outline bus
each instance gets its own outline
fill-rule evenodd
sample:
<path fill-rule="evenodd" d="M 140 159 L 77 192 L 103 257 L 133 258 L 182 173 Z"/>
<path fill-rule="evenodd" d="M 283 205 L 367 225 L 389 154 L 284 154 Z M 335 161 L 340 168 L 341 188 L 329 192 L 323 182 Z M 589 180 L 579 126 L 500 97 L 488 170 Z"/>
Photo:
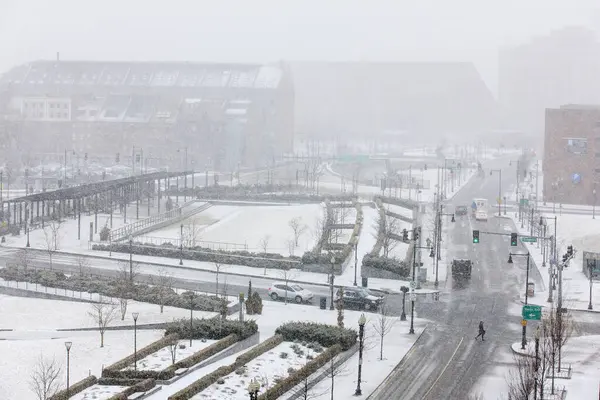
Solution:
<path fill-rule="evenodd" d="M 479 221 L 486 221 L 488 218 L 488 200 L 481 198 L 474 198 L 471 206 L 472 210 L 472 214 L 475 219 Z"/>

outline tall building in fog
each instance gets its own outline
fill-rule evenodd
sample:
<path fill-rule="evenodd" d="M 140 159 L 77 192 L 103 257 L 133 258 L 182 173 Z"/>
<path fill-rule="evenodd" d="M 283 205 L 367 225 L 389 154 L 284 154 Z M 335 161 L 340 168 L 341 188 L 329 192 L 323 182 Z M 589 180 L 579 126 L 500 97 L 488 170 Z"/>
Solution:
<path fill-rule="evenodd" d="M 555 31 L 546 36 L 535 38 L 528 43 L 515 47 L 501 49 L 499 57 L 498 95 L 505 119 L 512 128 L 522 130 L 528 134 L 542 138 L 544 130 L 544 117 L 546 108 L 555 108 L 567 103 L 588 104 L 600 104 L 600 45 L 593 30 L 577 27 L 571 27 Z"/>

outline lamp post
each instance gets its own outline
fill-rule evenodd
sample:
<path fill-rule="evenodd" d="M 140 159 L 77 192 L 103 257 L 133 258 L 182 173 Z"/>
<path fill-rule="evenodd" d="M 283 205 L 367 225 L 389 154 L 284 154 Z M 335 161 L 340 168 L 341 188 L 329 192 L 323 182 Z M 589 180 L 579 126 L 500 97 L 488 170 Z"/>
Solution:
<path fill-rule="evenodd" d="M 553 270 L 557 263 L 557 253 L 556 255 L 557 250 L 556 246 L 557 226 L 557 216 L 555 215 L 554 217 L 550 217 L 546 216 L 544 217 L 540 217 L 540 225 L 547 225 L 544 220 L 545 217 L 546 220 L 550 219 L 554 219 L 554 234 L 552 238 L 551 247 L 551 252 L 550 267 L 548 271 L 549 275 L 549 293 L 548 297 L 547 302 L 552 302 L 553 300 L 552 292 L 555 287 L 553 283 Z"/>
<path fill-rule="evenodd" d="M 539 346 L 540 334 L 540 330 L 539 325 L 536 330 L 535 337 L 535 359 L 534 370 L 535 374 L 534 379 L 534 400 L 537 400 L 538 375 L 539 365 Z M 543 384 L 540 390 L 540 398 L 543 398 Z"/>
<path fill-rule="evenodd" d="M 359 355 L 358 374 L 357 387 L 355 391 L 355 396 L 362 395 L 361 386 L 362 363 L 364 336 L 364 327 L 366 323 L 366 318 L 363 312 L 358 320 L 359 326 Z"/>
<path fill-rule="evenodd" d="M 129 259 L 130 275 L 130 280 L 132 284 L 133 282 L 133 269 L 132 254 L 133 236 L 131 235 L 129 235 L 129 251 L 130 255 Z"/>
<path fill-rule="evenodd" d="M 592 194 L 593 192 L 593 219 L 595 219 L 595 212 L 596 196 L 596 189 L 593 189 Z"/>
<path fill-rule="evenodd" d="M 436 257 L 435 264 L 435 278 L 434 287 L 437 289 L 439 285 L 438 273 L 439 261 L 441 258 L 441 238 L 442 234 L 441 223 L 441 216 L 451 216 L 451 222 L 454 223 L 455 221 L 455 213 L 443 213 L 443 206 L 440 206 L 440 209 L 438 213 L 437 236 L 436 252 L 438 253 L 437 256 L 434 255 L 433 248 L 431 248 L 431 254 Z"/>
<path fill-rule="evenodd" d="M 247 389 L 250 397 L 250 400 L 257 400 L 258 398 L 258 393 L 260 389 L 260 385 L 254 378 L 249 384 Z"/>
<path fill-rule="evenodd" d="M 190 340 L 189 345 L 190 349 L 192 347 L 193 327 L 193 306 L 194 296 L 193 292 L 190 292 L 189 298 L 190 302 Z"/>
<path fill-rule="evenodd" d="M 179 265 L 183 265 L 182 257 L 183 255 L 183 227 L 184 227 L 183 223 L 181 223 L 180 228 L 180 256 Z"/>
<path fill-rule="evenodd" d="M 593 271 L 592 266 L 595 266 L 596 261 L 595 260 L 589 260 L 588 258 L 587 262 L 589 271 L 589 299 L 588 310 L 593 310 L 592 299 L 592 294 L 593 284 L 592 275 Z"/>
<path fill-rule="evenodd" d="M 334 255 L 332 255 L 330 260 L 331 264 L 330 288 L 331 300 L 330 306 L 330 310 L 334 310 L 334 274 L 335 262 L 336 260 Z"/>
<path fill-rule="evenodd" d="M 133 312 L 132 315 L 134 322 L 134 369 L 136 372 L 137 368 L 137 321 L 139 314 L 138 312 Z"/>
<path fill-rule="evenodd" d="M 498 199 L 497 201 L 498 205 L 498 216 L 501 216 L 501 212 L 502 192 L 501 186 L 502 174 L 502 170 L 500 169 L 491 169 L 490 172 L 490 177 L 493 173 L 494 172 L 498 172 L 499 176 L 499 183 L 498 181 L 499 186 Z"/>
<path fill-rule="evenodd" d="M 528 251 L 526 254 L 514 253 L 509 253 L 508 263 L 511 264 L 513 263 L 512 256 L 518 256 L 527 257 L 526 272 L 525 298 L 525 304 L 528 305 L 528 289 L 529 277 L 530 255 Z M 526 322 L 522 322 L 522 336 L 521 349 L 524 350 L 527 342 L 526 337 Z"/>
<path fill-rule="evenodd" d="M 358 242 L 355 238 L 355 244 L 354 242 L 355 247 L 354 251 L 355 255 L 354 276 L 354 286 L 357 286 L 357 265 L 358 257 L 357 250 L 358 246 Z"/>
<path fill-rule="evenodd" d="M 403 295 L 402 312 L 401 317 L 401 321 L 406 321 L 405 304 L 406 293 L 409 291 L 409 288 L 405 286 L 401 286 L 400 290 L 402 291 Z"/>
<path fill-rule="evenodd" d="M 67 364 L 66 385 L 66 397 L 69 398 L 70 378 L 70 350 L 72 346 L 72 342 L 68 341 L 66 343 L 65 341 L 65 346 L 67 353 Z"/>
<path fill-rule="evenodd" d="M 30 228 L 28 225 L 29 213 L 33 211 L 32 209 L 30 212 L 28 205 L 30 203 L 26 202 L 25 205 L 26 210 L 25 213 L 25 227 L 27 235 L 27 240 L 26 247 L 29 248 L 30 246 Z"/>

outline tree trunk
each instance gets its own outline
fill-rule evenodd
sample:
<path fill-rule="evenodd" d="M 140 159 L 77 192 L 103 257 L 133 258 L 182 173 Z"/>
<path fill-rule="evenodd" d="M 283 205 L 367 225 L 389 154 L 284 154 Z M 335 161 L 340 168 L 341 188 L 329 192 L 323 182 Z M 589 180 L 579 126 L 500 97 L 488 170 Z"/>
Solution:
<path fill-rule="evenodd" d="M 382 334 L 380 344 L 380 360 L 383 360 L 383 349 L 384 337 Z"/>
<path fill-rule="evenodd" d="M 102 331 L 100 332 L 101 338 L 101 346 L 99 347 L 103 348 L 104 346 L 104 332 Z"/>
<path fill-rule="evenodd" d="M 162 303 L 160 306 L 160 313 L 162 314 L 164 309 L 164 305 Z"/>
<path fill-rule="evenodd" d="M 333 372 L 335 371 L 332 371 L 332 375 L 331 380 L 332 380 L 331 391 L 331 400 L 334 400 L 334 382 L 335 376 Z"/>

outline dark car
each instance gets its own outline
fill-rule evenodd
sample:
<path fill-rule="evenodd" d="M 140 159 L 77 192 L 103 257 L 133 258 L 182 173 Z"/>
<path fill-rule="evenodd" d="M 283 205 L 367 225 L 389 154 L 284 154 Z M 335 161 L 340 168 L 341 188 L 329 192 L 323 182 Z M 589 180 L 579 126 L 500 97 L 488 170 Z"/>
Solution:
<path fill-rule="evenodd" d="M 455 213 L 457 216 L 461 216 L 469 214 L 468 213 L 468 207 L 466 206 L 456 206 Z"/>
<path fill-rule="evenodd" d="M 359 287 L 343 287 L 343 303 L 345 308 L 352 308 L 368 310 L 377 310 L 383 301 L 383 297 L 377 296 L 371 293 L 368 289 Z M 336 302 L 340 302 L 340 290 L 338 289 L 336 296 Z"/>

